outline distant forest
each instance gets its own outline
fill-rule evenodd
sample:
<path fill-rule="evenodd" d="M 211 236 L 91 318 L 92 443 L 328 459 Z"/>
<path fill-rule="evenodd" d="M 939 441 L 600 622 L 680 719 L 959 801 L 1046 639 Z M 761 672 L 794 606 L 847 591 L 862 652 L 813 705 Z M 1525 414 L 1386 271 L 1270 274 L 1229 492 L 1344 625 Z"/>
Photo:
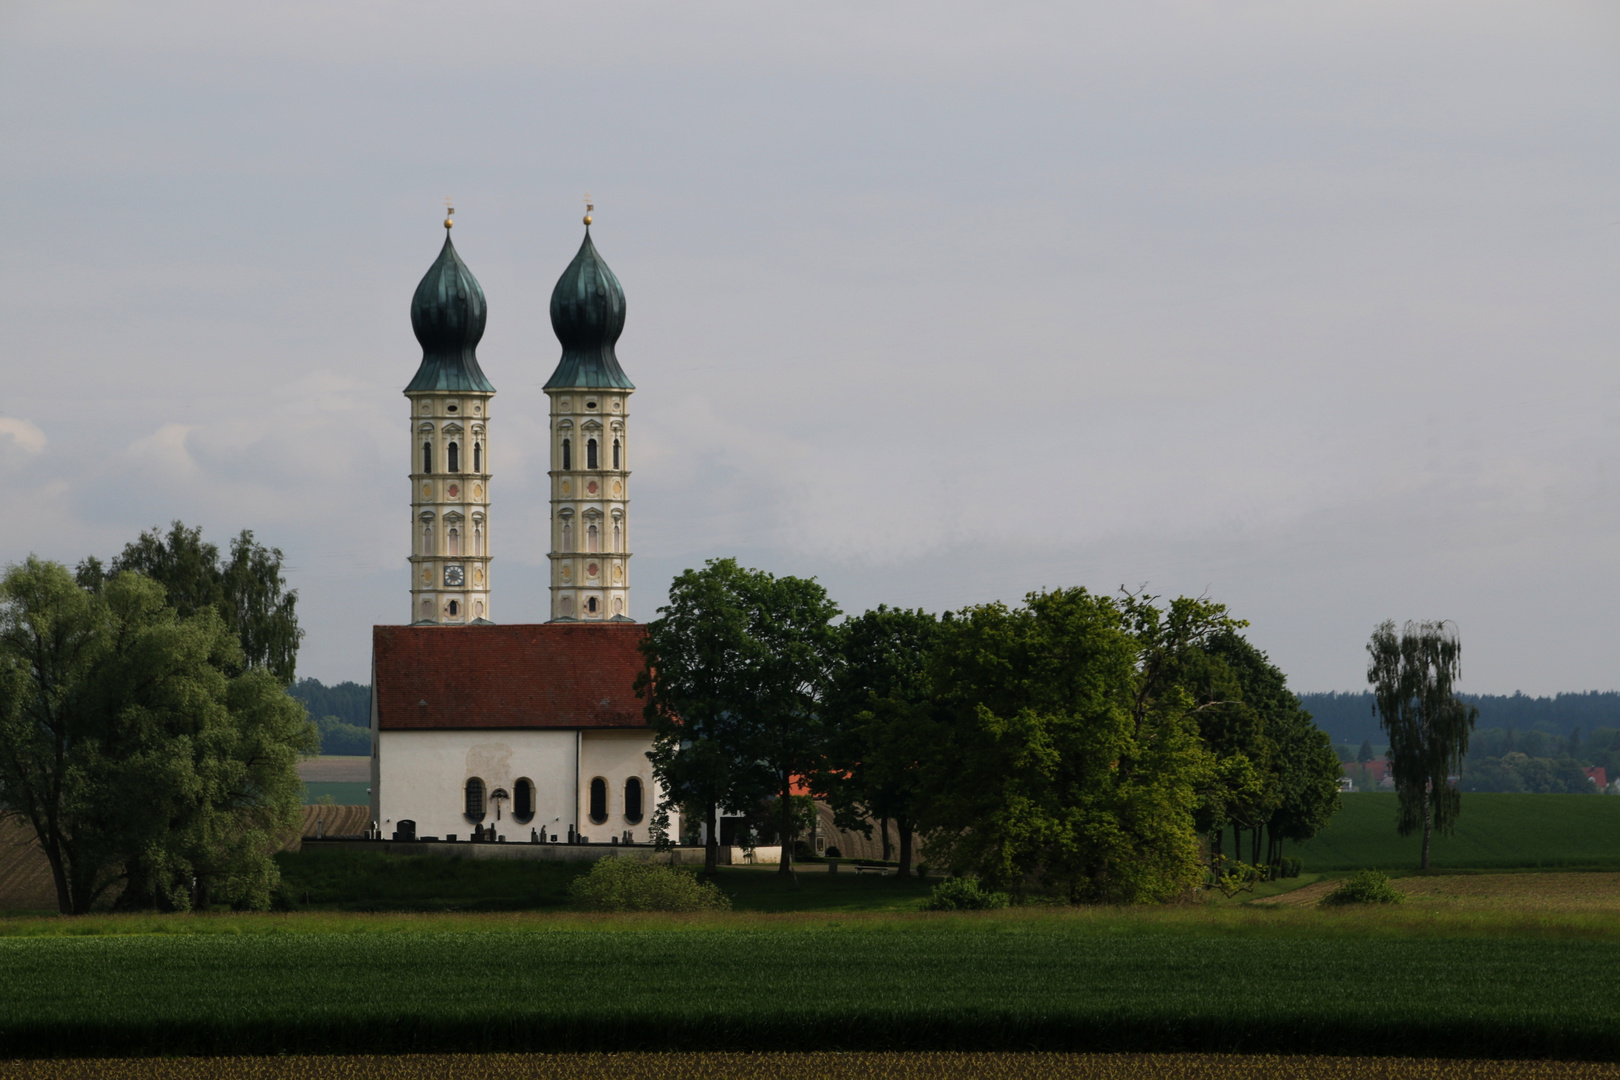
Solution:
<path fill-rule="evenodd" d="M 1462 700 L 1479 708 L 1478 729 L 1513 729 L 1520 733 L 1534 731 L 1565 738 L 1577 729 L 1589 732 L 1599 728 L 1620 729 L 1620 691 L 1591 692 L 1561 693 L 1553 697 L 1458 694 Z M 1359 743 L 1365 739 L 1381 747 L 1385 740 L 1374 707 L 1371 691 L 1356 693 L 1307 693 L 1299 695 L 1304 709 L 1312 714 L 1318 727 L 1327 732 L 1335 743 Z"/>
<path fill-rule="evenodd" d="M 347 681 L 328 686 L 313 678 L 297 680 L 289 690 L 290 694 L 304 703 L 311 718 L 316 721 L 321 737 L 321 753 L 332 755 L 365 755 L 370 753 L 370 686 Z"/>

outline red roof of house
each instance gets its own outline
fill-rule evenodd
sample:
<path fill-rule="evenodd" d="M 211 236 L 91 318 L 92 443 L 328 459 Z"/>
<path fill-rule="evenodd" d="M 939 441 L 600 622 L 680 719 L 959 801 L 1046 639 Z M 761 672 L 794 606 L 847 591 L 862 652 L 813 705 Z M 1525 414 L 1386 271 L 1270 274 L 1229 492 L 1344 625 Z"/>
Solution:
<path fill-rule="evenodd" d="M 634 623 L 553 623 L 532 625 L 447 626 L 375 626 L 373 634 L 374 689 L 379 729 L 637 728 L 646 726 L 633 685 L 644 664 L 639 648 L 646 628 Z"/>

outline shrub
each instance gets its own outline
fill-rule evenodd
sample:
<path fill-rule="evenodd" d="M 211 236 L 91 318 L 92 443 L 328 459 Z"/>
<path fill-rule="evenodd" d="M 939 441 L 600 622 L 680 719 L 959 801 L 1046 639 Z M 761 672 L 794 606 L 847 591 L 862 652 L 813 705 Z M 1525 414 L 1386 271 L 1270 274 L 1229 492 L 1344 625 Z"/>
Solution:
<path fill-rule="evenodd" d="M 635 911 L 692 912 L 730 910 L 730 899 L 713 883 L 699 881 L 694 872 L 670 866 L 635 862 L 624 858 L 609 857 L 597 861 L 590 871 L 571 882 L 569 888 L 572 900 L 589 910 L 618 912 Z"/>
<path fill-rule="evenodd" d="M 1300 875 L 1302 867 L 1302 860 L 1298 857 L 1284 856 L 1279 859 L 1278 878 L 1296 878 Z"/>
<path fill-rule="evenodd" d="M 826 850 L 825 854 L 829 858 L 837 859 L 842 857 L 841 850 L 836 846 L 829 846 Z"/>
<path fill-rule="evenodd" d="M 1400 893 L 1393 889 L 1387 875 L 1377 870 L 1367 869 L 1357 872 L 1349 877 L 1337 888 L 1322 900 L 1323 905 L 1338 905 L 1384 903 L 1401 903 L 1403 898 Z"/>
<path fill-rule="evenodd" d="M 1010 899 L 1006 893 L 984 890 L 975 876 L 969 875 L 963 877 L 947 879 L 934 886 L 929 898 L 922 902 L 922 911 L 953 911 L 997 909 L 1007 907 Z"/>

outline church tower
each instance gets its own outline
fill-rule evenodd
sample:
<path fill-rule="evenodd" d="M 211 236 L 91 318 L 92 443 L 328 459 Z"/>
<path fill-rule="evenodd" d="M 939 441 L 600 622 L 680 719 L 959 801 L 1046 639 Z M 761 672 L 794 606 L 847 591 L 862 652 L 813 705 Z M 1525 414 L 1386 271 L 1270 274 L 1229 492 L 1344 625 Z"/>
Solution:
<path fill-rule="evenodd" d="M 614 352 L 626 318 L 622 286 L 594 248 L 589 231 L 592 219 L 587 213 L 584 242 L 554 288 L 549 307 L 553 329 L 562 346 L 561 360 L 543 388 L 550 398 L 551 442 L 551 621 L 629 621 L 628 447 L 628 401 L 635 388 L 621 368 Z"/>
<path fill-rule="evenodd" d="M 483 290 L 455 250 L 449 234 L 453 221 L 447 216 L 445 245 L 417 288 L 411 306 L 412 327 L 423 349 L 422 363 L 404 392 L 410 403 L 412 622 L 460 625 L 489 621 L 489 484 L 491 467 L 487 429 L 489 404 L 495 390 L 479 367 L 475 351 L 485 329 L 486 307 Z"/>

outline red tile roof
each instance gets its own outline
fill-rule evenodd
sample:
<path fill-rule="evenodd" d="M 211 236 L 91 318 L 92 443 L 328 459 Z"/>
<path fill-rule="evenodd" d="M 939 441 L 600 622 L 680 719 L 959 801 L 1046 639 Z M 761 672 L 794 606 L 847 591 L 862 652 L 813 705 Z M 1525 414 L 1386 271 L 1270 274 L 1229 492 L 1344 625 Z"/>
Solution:
<path fill-rule="evenodd" d="M 530 625 L 452 626 L 375 626 L 373 633 L 374 688 L 379 729 L 644 728 L 643 703 L 632 690 L 644 660 L 638 648 L 646 628 L 634 623 L 555 623 Z"/>

